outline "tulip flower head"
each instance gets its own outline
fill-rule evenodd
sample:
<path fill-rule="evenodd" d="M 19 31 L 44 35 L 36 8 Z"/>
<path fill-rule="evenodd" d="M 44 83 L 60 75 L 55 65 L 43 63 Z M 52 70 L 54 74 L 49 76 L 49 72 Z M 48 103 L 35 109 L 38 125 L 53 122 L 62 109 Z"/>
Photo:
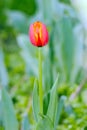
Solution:
<path fill-rule="evenodd" d="M 34 23 L 30 25 L 29 31 L 29 35 L 31 43 L 35 46 L 39 47 L 43 47 L 44 46 L 48 43 L 49 37 L 48 32 L 46 26 L 46 25 L 39 21 L 38 21 L 34 22 Z"/>

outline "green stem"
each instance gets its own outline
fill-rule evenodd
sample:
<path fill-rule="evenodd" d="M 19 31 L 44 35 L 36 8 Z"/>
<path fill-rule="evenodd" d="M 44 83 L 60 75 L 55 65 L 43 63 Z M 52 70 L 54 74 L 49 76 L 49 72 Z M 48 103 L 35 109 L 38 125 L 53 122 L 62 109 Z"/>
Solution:
<path fill-rule="evenodd" d="M 41 52 L 41 48 L 39 48 L 39 95 L 40 109 L 40 113 L 43 114 L 43 94 L 42 81 L 42 59 Z"/>

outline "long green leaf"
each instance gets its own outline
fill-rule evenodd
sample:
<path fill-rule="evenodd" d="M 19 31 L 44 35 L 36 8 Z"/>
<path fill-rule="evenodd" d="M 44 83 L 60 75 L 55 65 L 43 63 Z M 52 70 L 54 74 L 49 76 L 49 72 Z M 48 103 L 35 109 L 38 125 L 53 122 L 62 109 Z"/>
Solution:
<path fill-rule="evenodd" d="M 58 56 L 58 61 L 59 69 L 62 72 L 64 81 L 66 80 L 66 81 L 70 83 L 74 83 L 76 79 L 76 77 L 78 73 L 81 68 L 82 64 L 83 47 L 83 31 L 81 25 L 77 26 L 74 25 L 70 17 L 66 16 L 62 16 L 62 17 L 58 22 L 58 26 L 56 26 L 56 30 L 55 37 L 57 42 L 58 40 L 59 44 L 56 44 L 56 48 L 55 50 L 57 58 Z"/>
<path fill-rule="evenodd" d="M 62 96 L 59 101 L 57 108 L 56 117 L 55 116 L 54 129 L 56 130 L 56 128 L 59 122 L 60 117 L 64 104 L 64 100 L 66 99 L 65 96 Z"/>
<path fill-rule="evenodd" d="M 39 121 L 37 125 L 36 130 L 54 130 L 52 121 L 48 118 L 50 117 L 45 117 L 47 116 L 44 117 Z"/>
<path fill-rule="evenodd" d="M 39 103 L 38 90 L 38 85 L 37 80 L 35 80 L 33 94 L 33 109 L 34 117 L 36 121 L 37 122 L 39 118 Z"/>
<path fill-rule="evenodd" d="M 8 25 L 9 24 L 12 26 L 18 31 L 22 33 L 27 33 L 28 29 L 28 25 L 29 26 L 27 22 L 28 20 L 25 14 L 22 13 L 18 11 L 8 11 L 6 12 L 7 18 Z M 26 26 L 25 24 L 26 22 Z"/>
<path fill-rule="evenodd" d="M 0 130 L 4 130 L 3 123 L 3 114 L 2 107 L 1 94 L 1 88 L 0 90 Z"/>
<path fill-rule="evenodd" d="M 62 58 L 64 67 L 66 74 L 67 81 L 68 80 L 70 80 L 71 70 L 73 67 L 74 58 L 75 54 L 74 56 L 75 50 L 75 41 L 73 32 L 73 28 L 72 23 L 69 17 L 63 17 L 61 21 L 61 26 L 62 24 L 61 28 L 62 26 L 62 37 L 63 39 L 61 47 L 62 51 Z"/>
<path fill-rule="evenodd" d="M 57 76 L 57 78 L 51 90 L 50 95 L 50 100 L 48 108 L 47 115 L 52 121 L 54 121 L 55 111 L 56 111 L 57 97 L 57 89 L 58 77 L 60 76 Z"/>
<path fill-rule="evenodd" d="M 29 120 L 28 119 L 28 115 L 25 115 L 22 121 L 22 130 L 29 130 L 30 128 Z"/>
<path fill-rule="evenodd" d="M 29 45 L 29 39 L 27 35 L 21 34 L 22 35 L 18 35 L 17 40 L 18 44 L 21 49 L 21 55 L 23 58 L 25 62 L 26 66 L 26 72 L 30 74 L 31 75 L 37 75 L 38 71 L 37 70 L 37 66 L 36 68 L 37 61 L 35 56 L 36 54 L 36 49 L 34 48 L 33 47 L 30 43 Z"/>
<path fill-rule="evenodd" d="M 0 83 L 1 85 L 6 87 L 8 84 L 8 77 L 6 68 L 4 62 L 4 56 L 2 48 L 0 46 Z"/>
<path fill-rule="evenodd" d="M 18 124 L 15 114 L 12 102 L 7 92 L 3 87 L 2 90 L 2 101 L 3 115 L 3 122 L 5 130 L 18 130 Z"/>

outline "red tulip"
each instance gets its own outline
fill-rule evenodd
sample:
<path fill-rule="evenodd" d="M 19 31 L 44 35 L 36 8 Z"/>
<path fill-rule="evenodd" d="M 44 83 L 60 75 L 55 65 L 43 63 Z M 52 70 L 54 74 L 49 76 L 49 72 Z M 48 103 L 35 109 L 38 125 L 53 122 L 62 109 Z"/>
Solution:
<path fill-rule="evenodd" d="M 49 38 L 48 32 L 46 27 L 45 24 L 44 24 L 41 22 L 38 21 L 34 22 L 34 23 L 30 25 L 29 34 L 30 40 L 33 45 L 39 47 L 45 46 L 48 42 Z"/>

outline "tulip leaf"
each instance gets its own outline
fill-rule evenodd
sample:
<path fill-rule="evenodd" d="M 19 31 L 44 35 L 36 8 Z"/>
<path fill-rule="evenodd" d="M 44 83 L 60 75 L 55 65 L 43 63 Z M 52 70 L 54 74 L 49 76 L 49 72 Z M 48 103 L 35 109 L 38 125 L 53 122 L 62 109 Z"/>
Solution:
<path fill-rule="evenodd" d="M 60 97 L 57 108 L 56 116 L 55 116 L 54 129 L 56 130 L 57 125 L 58 125 L 61 113 L 64 105 L 64 101 L 66 98 L 67 97 L 64 96 Z"/>
<path fill-rule="evenodd" d="M 1 48 L 0 46 L 0 83 L 1 85 L 6 87 L 8 84 L 8 77 L 6 68 L 4 62 L 4 54 L 2 49 Z"/>
<path fill-rule="evenodd" d="M 18 11 L 8 11 L 6 12 L 7 16 L 7 20 L 8 24 L 12 26 L 18 31 L 22 33 L 27 33 L 28 29 L 28 23 L 26 21 L 27 21 L 27 19 L 26 15 Z M 25 26 L 25 21 L 26 23 L 26 24 Z"/>
<path fill-rule="evenodd" d="M 52 75 L 51 65 L 50 61 L 51 62 L 49 59 L 49 57 L 45 59 L 47 60 L 44 61 L 44 72 L 43 70 L 44 74 L 44 84 L 46 93 L 48 93 L 51 87 L 52 83 L 52 77 L 51 73 Z M 49 73 L 50 71 L 50 75 Z"/>
<path fill-rule="evenodd" d="M 59 26 L 56 25 L 55 34 L 55 38 L 54 36 L 55 41 L 54 41 L 55 43 L 56 45 L 55 48 L 56 57 L 58 57 L 58 62 L 59 71 L 60 69 L 63 75 L 63 78 L 62 78 L 64 82 L 67 81 L 65 82 L 73 83 L 75 82 L 79 72 L 81 69 L 82 64 L 83 48 L 83 38 L 84 38 L 83 34 L 83 30 L 81 25 L 75 26 L 73 26 L 73 23 L 71 18 L 67 16 L 62 16 L 62 17 L 58 22 L 58 24 Z M 58 41 L 59 44 L 56 44 L 57 43 L 56 41 Z"/>
<path fill-rule="evenodd" d="M 37 80 L 35 80 L 33 94 L 33 109 L 34 117 L 36 121 L 37 122 L 39 118 L 39 103 L 38 90 L 38 84 Z"/>
<path fill-rule="evenodd" d="M 29 120 L 28 119 L 28 115 L 25 115 L 22 121 L 22 130 L 29 130 L 30 128 Z"/>
<path fill-rule="evenodd" d="M 42 12 L 45 19 L 49 19 L 47 18 L 51 19 L 52 15 L 51 14 L 52 10 L 51 9 L 51 4 L 50 0 L 46 1 L 48 0 L 42 0 L 42 4 L 41 2 L 42 6 Z M 49 7 L 48 5 L 49 3 Z M 49 10 L 50 10 L 50 11 L 49 12 Z"/>
<path fill-rule="evenodd" d="M 0 125 L 0 130 L 4 130 L 5 129 L 1 126 Z"/>
<path fill-rule="evenodd" d="M 2 101 L 3 115 L 3 123 L 5 130 L 18 130 L 18 124 L 15 114 L 12 102 L 6 90 L 7 89 L 2 88 Z"/>
<path fill-rule="evenodd" d="M 49 119 L 50 118 L 45 116 L 43 117 L 42 118 L 38 123 L 36 129 L 37 130 L 54 130 L 52 121 Z"/>
<path fill-rule="evenodd" d="M 1 87 L 0 90 L 0 127 L 3 127 L 3 115 L 2 106 L 1 93 Z"/>
<path fill-rule="evenodd" d="M 73 64 L 75 49 L 75 41 L 74 37 L 72 24 L 70 19 L 67 17 L 63 17 L 61 21 L 62 23 L 61 22 L 62 26 L 62 32 L 63 36 L 62 34 L 63 38 L 62 45 L 61 46 L 62 52 L 62 56 L 64 68 L 66 73 L 67 79 L 68 81 L 70 78 L 71 72 L 72 66 L 73 68 Z"/>
<path fill-rule="evenodd" d="M 34 47 L 33 49 L 33 47 L 30 43 L 29 45 L 29 39 L 27 35 L 21 34 L 19 36 L 18 34 L 17 40 L 18 44 L 21 49 L 21 55 L 23 58 L 25 62 L 26 66 L 26 73 L 29 73 L 31 75 L 37 75 L 38 71 L 37 70 L 37 66 L 36 68 L 37 61 L 35 55 L 36 55 L 36 51 Z M 33 59 L 32 57 L 33 55 Z"/>
<path fill-rule="evenodd" d="M 51 90 L 50 95 L 50 99 L 48 108 L 47 112 L 47 116 L 53 121 L 54 121 L 55 114 L 57 101 L 57 89 L 58 77 L 60 76 L 57 76 L 57 78 Z"/>

